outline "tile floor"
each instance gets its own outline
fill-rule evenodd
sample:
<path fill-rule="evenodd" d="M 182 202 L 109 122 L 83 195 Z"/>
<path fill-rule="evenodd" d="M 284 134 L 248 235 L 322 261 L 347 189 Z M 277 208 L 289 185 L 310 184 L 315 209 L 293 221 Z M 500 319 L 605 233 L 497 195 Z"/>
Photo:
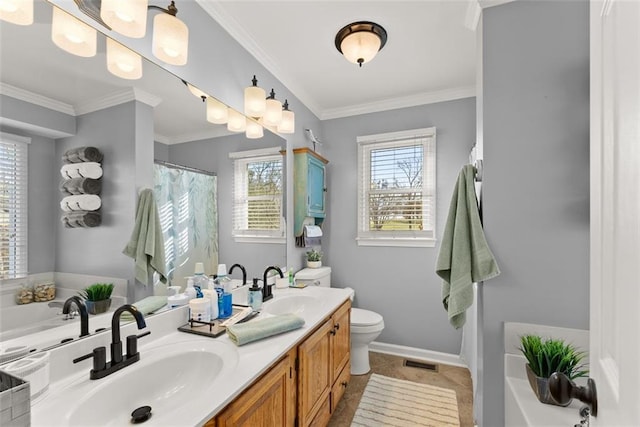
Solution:
<path fill-rule="evenodd" d="M 368 375 L 352 376 L 346 391 L 328 425 L 330 427 L 349 427 L 371 373 L 375 373 L 386 376 L 401 379 L 452 389 L 456 391 L 457 396 L 461 427 L 473 427 L 473 401 L 472 382 L 468 369 L 437 363 L 438 371 L 436 372 L 419 368 L 403 366 L 404 358 L 380 353 L 370 352 L 371 371 Z"/>

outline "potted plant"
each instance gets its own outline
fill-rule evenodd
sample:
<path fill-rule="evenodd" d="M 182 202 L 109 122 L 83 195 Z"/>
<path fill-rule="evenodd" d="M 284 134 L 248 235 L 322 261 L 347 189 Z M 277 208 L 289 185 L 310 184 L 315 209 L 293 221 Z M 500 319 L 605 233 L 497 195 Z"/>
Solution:
<path fill-rule="evenodd" d="M 87 309 L 90 314 L 98 314 L 106 312 L 109 310 L 111 303 L 111 296 L 114 286 L 112 283 L 95 283 L 80 291 L 79 294 L 84 298 Z"/>
<path fill-rule="evenodd" d="M 307 263 L 307 267 L 310 268 L 318 268 L 322 266 L 322 261 L 321 263 L 322 255 L 323 255 L 321 251 L 317 251 L 313 249 L 307 252 L 306 253 Z"/>
<path fill-rule="evenodd" d="M 564 405 L 558 404 L 551 395 L 548 388 L 548 378 L 555 372 L 562 373 L 572 380 L 579 377 L 587 376 L 588 372 L 583 361 L 585 353 L 577 350 L 574 346 L 567 344 L 562 339 L 549 339 L 543 340 L 540 336 L 534 335 L 521 336 L 521 345 L 519 349 L 527 360 L 526 370 L 529 383 L 540 402 L 553 405 L 564 406 L 570 405 L 570 401 Z"/>

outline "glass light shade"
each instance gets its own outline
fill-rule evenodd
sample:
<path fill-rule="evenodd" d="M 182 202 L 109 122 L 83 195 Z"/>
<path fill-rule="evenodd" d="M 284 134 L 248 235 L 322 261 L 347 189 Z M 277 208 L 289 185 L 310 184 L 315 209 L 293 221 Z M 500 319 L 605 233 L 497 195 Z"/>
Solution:
<path fill-rule="evenodd" d="M 266 108 L 266 95 L 265 90 L 257 86 L 250 86 L 244 89 L 244 112 L 246 116 L 257 118 L 261 117 L 265 114 Z"/>
<path fill-rule="evenodd" d="M 282 103 L 275 99 L 266 99 L 266 109 L 265 113 L 263 117 L 263 122 L 265 126 L 271 126 L 273 127 L 278 126 L 282 119 Z"/>
<path fill-rule="evenodd" d="M 227 106 L 213 97 L 208 97 L 206 101 L 206 109 L 207 119 L 210 123 L 219 124 L 224 124 L 228 122 L 229 116 L 229 110 Z"/>
<path fill-rule="evenodd" d="M 173 65 L 184 65 L 187 63 L 188 51 L 188 27 L 179 19 L 167 13 L 159 13 L 154 18 L 154 22 L 152 48 L 152 52 L 157 58 L 166 63 Z"/>
<path fill-rule="evenodd" d="M 33 23 L 33 8 L 34 0 L 0 0 L 0 19 L 8 22 L 20 25 L 29 25 Z"/>
<path fill-rule="evenodd" d="M 287 110 L 282 110 L 282 119 L 280 123 L 277 127 L 277 133 L 290 134 L 295 132 L 295 115 L 293 111 Z"/>
<path fill-rule="evenodd" d="M 72 54 L 83 57 L 90 57 L 95 56 L 97 48 L 97 31 L 93 28 L 57 7 L 54 6 L 52 20 L 52 41 L 60 48 Z"/>
<path fill-rule="evenodd" d="M 341 50 L 346 59 L 351 62 L 356 64 L 360 63 L 366 63 L 372 60 L 380 49 L 381 43 L 380 37 L 373 32 L 359 31 L 349 35 L 341 42 Z"/>
<path fill-rule="evenodd" d="M 141 56 L 121 44 L 110 38 L 106 38 L 106 47 L 107 69 L 113 74 L 124 79 L 134 80 L 142 77 L 142 60 Z"/>
<path fill-rule="evenodd" d="M 208 95 L 199 89 L 192 85 L 188 83 L 187 82 L 187 86 L 190 92 L 195 96 L 202 99 L 205 98 L 205 100 L 208 96 Z"/>
<path fill-rule="evenodd" d="M 232 132 L 244 132 L 246 129 L 246 117 L 238 111 L 229 108 L 228 112 L 228 116 L 227 129 Z"/>
<path fill-rule="evenodd" d="M 249 139 L 255 139 L 262 138 L 264 134 L 263 127 L 257 122 L 251 119 L 246 118 L 246 137 Z"/>
<path fill-rule="evenodd" d="M 110 26 L 115 31 L 123 35 L 134 38 L 139 38 L 144 37 L 146 30 L 148 0 L 102 0 L 100 8 L 100 16 L 104 22 Z"/>

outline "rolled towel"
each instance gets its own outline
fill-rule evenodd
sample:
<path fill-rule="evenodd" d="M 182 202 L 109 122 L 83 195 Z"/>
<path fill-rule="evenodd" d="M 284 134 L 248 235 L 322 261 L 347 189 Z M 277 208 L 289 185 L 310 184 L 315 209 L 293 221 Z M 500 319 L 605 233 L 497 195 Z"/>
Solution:
<path fill-rule="evenodd" d="M 71 212 L 66 212 L 62 215 L 61 220 L 66 228 L 88 228 L 95 227 L 101 225 L 101 213 L 98 211 L 75 211 Z"/>
<path fill-rule="evenodd" d="M 83 178 L 74 178 L 65 180 L 60 183 L 60 191 L 65 194 L 70 195 L 89 194 L 98 195 L 101 193 L 101 189 L 102 183 L 101 179 Z"/>
<path fill-rule="evenodd" d="M 142 299 L 132 304 L 144 315 L 146 315 L 154 312 L 162 308 L 167 305 L 168 297 L 166 296 L 150 296 Z M 121 320 L 134 320 L 133 316 L 127 312 L 123 312 L 121 315 Z"/>
<path fill-rule="evenodd" d="M 84 146 L 68 150 L 63 154 L 62 159 L 64 163 L 71 163 L 94 162 L 101 162 L 103 158 L 103 155 L 99 149 L 95 147 L 90 147 Z"/>
<path fill-rule="evenodd" d="M 68 179 L 75 178 L 88 178 L 97 179 L 102 177 L 102 168 L 100 163 L 92 162 L 81 163 L 67 164 L 63 165 L 60 170 L 61 176 Z"/>
<path fill-rule="evenodd" d="M 227 333 L 231 341 L 240 346 L 258 340 L 300 328 L 304 325 L 305 320 L 294 314 L 288 313 L 246 323 L 236 324 L 227 327 Z"/>
<path fill-rule="evenodd" d="M 61 200 L 60 205 L 61 209 L 66 212 L 77 211 L 93 211 L 98 210 L 101 206 L 101 198 L 96 195 L 74 195 L 65 197 Z"/>

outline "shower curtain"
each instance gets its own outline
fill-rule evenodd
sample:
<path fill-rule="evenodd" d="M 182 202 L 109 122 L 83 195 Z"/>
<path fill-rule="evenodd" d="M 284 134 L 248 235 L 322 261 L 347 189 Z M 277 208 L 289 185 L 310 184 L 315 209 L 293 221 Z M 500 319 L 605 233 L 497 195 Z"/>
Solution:
<path fill-rule="evenodd" d="M 165 245 L 165 254 L 169 284 L 185 287 L 186 278 L 193 275 L 196 262 L 203 262 L 206 275 L 215 273 L 218 261 L 217 177 L 208 173 L 200 173 L 190 169 L 183 169 L 176 165 L 154 164 L 154 193 L 156 198 Z"/>

